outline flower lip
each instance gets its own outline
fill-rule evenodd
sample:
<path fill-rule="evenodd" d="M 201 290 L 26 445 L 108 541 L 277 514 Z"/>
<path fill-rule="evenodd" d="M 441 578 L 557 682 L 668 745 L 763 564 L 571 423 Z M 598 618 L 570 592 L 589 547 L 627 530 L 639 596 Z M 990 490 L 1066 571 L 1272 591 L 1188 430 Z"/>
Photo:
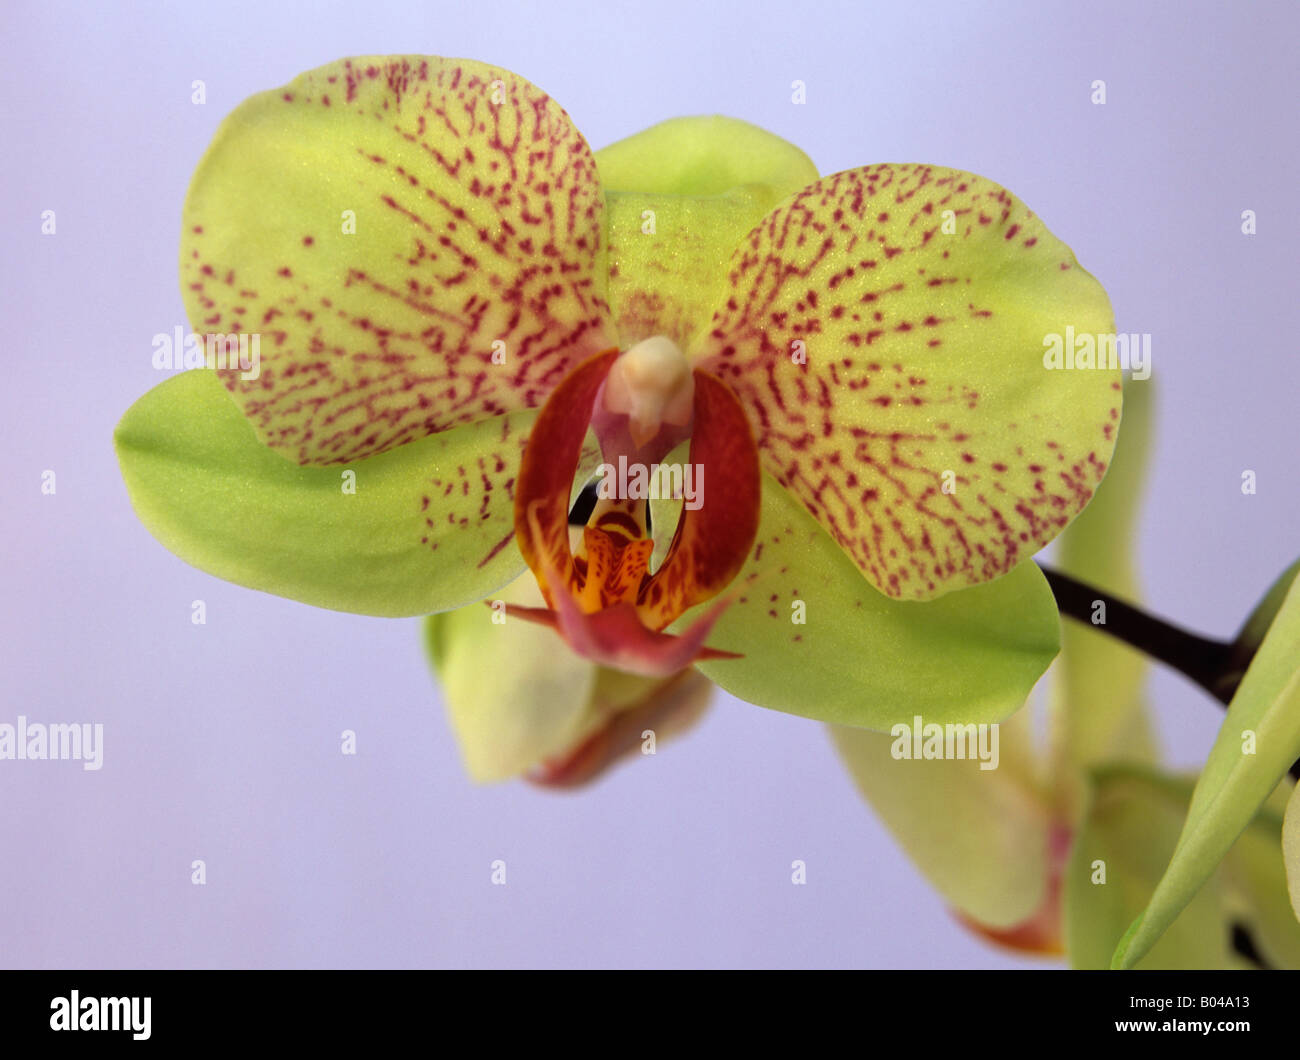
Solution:
<path fill-rule="evenodd" d="M 551 394 L 533 427 L 515 491 L 516 533 L 522 554 L 536 576 L 549 609 L 540 615 L 520 615 L 554 626 L 580 655 L 632 672 L 666 674 L 700 659 L 729 656 L 702 644 L 725 603 L 716 606 L 679 638 L 662 631 L 689 609 L 718 595 L 740 570 L 757 532 L 760 479 L 757 451 L 747 419 L 735 396 L 717 379 L 690 368 L 674 345 L 666 341 L 640 344 L 621 356 L 611 349 L 579 365 Z M 685 507 L 662 565 L 652 574 L 648 567 L 653 543 L 646 529 L 646 500 L 637 497 L 601 498 L 589 515 L 576 551 L 570 544 L 568 502 L 582 441 L 589 425 L 601 436 L 603 456 L 661 456 L 687 434 L 691 437 L 690 461 L 699 468 L 711 465 L 723 488 L 713 487 L 706 503 Z M 634 437 L 629 412 L 609 410 L 603 399 L 616 368 L 620 375 L 613 402 L 632 413 L 643 412 L 639 445 Z M 683 414 L 682 394 L 691 394 L 690 415 Z"/>

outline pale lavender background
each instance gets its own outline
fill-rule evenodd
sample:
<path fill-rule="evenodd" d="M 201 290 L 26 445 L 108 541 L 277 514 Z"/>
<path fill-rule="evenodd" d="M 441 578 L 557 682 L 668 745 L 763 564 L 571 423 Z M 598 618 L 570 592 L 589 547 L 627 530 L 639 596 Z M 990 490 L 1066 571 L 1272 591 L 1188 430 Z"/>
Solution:
<path fill-rule="evenodd" d="M 871 161 L 925 161 L 965 167 L 1006 183 L 1044 217 L 1110 291 L 1122 330 L 1151 331 L 1161 406 L 1157 464 L 1140 540 L 1149 602 L 1197 628 L 1226 634 L 1299 547 L 1296 186 L 1296 4 L 802 4 L 538 4 L 280 4 L 263 1 L 90 9 L 87 4 L 5 3 L 0 118 L 3 232 L 3 537 L 0 717 L 105 723 L 106 766 L 93 774 L 72 763 L 0 763 L 0 963 L 8 966 L 843 965 L 1006 967 L 1019 963 L 964 934 L 853 791 L 819 725 L 723 699 L 696 734 L 575 797 L 541 793 L 520 783 L 479 789 L 465 778 L 417 640 L 418 624 L 331 614 L 228 585 L 188 567 L 153 541 L 132 515 L 109 442 L 117 417 L 160 377 L 150 367 L 150 336 L 184 322 L 176 274 L 179 210 L 190 174 L 219 120 L 243 98 L 342 55 L 406 51 L 482 58 L 518 71 L 556 95 L 596 147 L 677 113 L 722 112 L 754 121 L 801 144 L 825 172 Z M 1167 745 L 1182 764 L 1203 758 L 1219 720 L 1218 708 L 1180 679 L 1161 672 L 1153 682 Z M 339 755 L 341 729 L 360 732 L 359 757 Z M 508 860 L 509 886 L 489 886 L 491 859 Z M 207 859 L 208 886 L 189 884 L 191 859 Z M 39 235 L 41 210 L 57 210 L 58 236 Z M 1240 495 L 1241 469 L 1258 472 L 1258 496 Z M 1257 210 L 1259 235 L 1240 235 L 1239 213 Z M 793 858 L 808 861 L 808 886 L 789 883 Z M 1107 106 L 1088 102 L 1092 79 L 1108 81 Z M 57 470 L 57 497 L 40 495 L 40 472 Z M 192 599 L 207 601 L 207 627 L 189 623 Z M 194 78 L 207 81 L 207 106 L 189 102 Z M 793 79 L 807 82 L 807 105 L 790 104 Z"/>

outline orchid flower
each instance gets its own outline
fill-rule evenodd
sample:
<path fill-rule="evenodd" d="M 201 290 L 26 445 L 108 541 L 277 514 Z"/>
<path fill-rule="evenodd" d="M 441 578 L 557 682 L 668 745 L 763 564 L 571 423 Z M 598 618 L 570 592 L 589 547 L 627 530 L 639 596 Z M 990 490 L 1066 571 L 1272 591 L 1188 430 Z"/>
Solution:
<path fill-rule="evenodd" d="M 1056 369 L 1043 358 L 1053 336 L 1114 332 L 1107 295 L 1042 221 L 1004 188 L 973 174 L 931 165 L 873 164 L 821 177 L 799 149 L 746 123 L 717 117 L 672 120 L 594 154 L 561 106 L 521 76 L 477 62 L 418 56 L 340 60 L 245 102 L 223 122 L 194 176 L 183 211 L 180 265 L 183 302 L 212 369 L 176 374 L 131 407 L 115 438 L 136 513 L 163 545 L 215 576 L 315 605 L 383 617 L 445 613 L 472 604 L 484 631 L 499 613 L 482 605 L 523 574 L 530 603 L 502 601 L 509 622 L 526 621 L 600 671 L 638 675 L 646 694 L 691 666 L 745 701 L 838 724 L 880 729 L 919 713 L 932 721 L 996 721 L 1019 706 L 1058 648 L 1057 608 L 1033 557 L 1085 507 L 1106 470 L 1120 420 L 1121 380 L 1115 367 Z M 672 467 L 675 454 L 696 472 L 697 501 L 604 486 L 586 524 L 570 532 L 571 503 L 599 469 Z M 255 337 L 256 363 L 219 358 L 238 336 Z M 591 732 L 566 715 L 566 733 Z"/>

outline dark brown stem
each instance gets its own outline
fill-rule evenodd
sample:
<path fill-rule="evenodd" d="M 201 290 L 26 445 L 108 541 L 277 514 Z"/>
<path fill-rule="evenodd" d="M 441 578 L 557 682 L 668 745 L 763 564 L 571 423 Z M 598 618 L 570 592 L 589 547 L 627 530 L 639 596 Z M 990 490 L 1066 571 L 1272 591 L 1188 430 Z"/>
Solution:
<path fill-rule="evenodd" d="M 1180 628 L 1065 574 L 1039 564 L 1054 594 L 1061 613 L 1110 635 L 1184 674 L 1223 704 L 1230 702 L 1236 685 L 1226 681 L 1234 647 L 1232 643 L 1209 639 Z M 1094 609 L 1099 602 L 1105 604 L 1104 621 L 1094 624 Z"/>
<path fill-rule="evenodd" d="M 1062 614 L 1116 638 L 1185 675 L 1225 706 L 1230 703 L 1253 656 L 1255 646 L 1238 641 L 1223 641 L 1207 638 L 1178 627 L 1063 573 L 1040 564 Z M 1104 622 L 1092 622 L 1096 603 L 1105 603 Z M 1300 782 L 1300 761 L 1289 770 L 1292 777 Z"/>

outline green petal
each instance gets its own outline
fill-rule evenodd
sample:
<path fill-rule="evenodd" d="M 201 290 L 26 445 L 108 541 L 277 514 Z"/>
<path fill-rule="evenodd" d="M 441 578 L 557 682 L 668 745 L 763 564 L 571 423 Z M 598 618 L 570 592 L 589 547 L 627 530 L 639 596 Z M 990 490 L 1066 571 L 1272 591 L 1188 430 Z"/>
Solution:
<path fill-rule="evenodd" d="M 1107 467 L 1120 414 L 1120 371 L 1075 359 L 1115 329 L 1107 295 L 1063 243 L 1006 190 L 979 176 L 938 167 L 882 164 L 843 172 L 819 180 L 776 209 L 737 246 L 711 322 L 689 353 L 736 391 L 754 421 L 765 468 L 798 497 L 881 592 L 903 599 L 925 599 L 995 578 L 1027 559 L 1058 534 L 1087 503 Z"/>
<path fill-rule="evenodd" d="M 180 261 L 182 293 L 196 333 L 260 334 L 260 357 L 256 372 L 222 371 L 222 378 L 265 442 L 302 464 L 336 464 L 379 453 L 432 433 L 539 404 L 570 367 L 614 343 L 604 296 L 603 199 L 591 150 L 559 105 L 531 83 L 505 70 L 466 60 L 395 56 L 347 59 L 304 73 L 284 88 L 250 97 L 225 119 L 195 173 L 185 203 Z"/>
<path fill-rule="evenodd" d="M 581 740 L 599 720 L 590 707 L 597 676 L 597 667 L 567 650 L 551 629 L 496 613 L 483 602 L 427 618 L 425 627 L 426 645 L 443 687 L 443 696 L 467 771 L 479 783 L 514 778 L 547 757 L 560 754 Z M 527 573 L 496 594 L 502 602 L 544 607 L 535 579 Z"/>
<path fill-rule="evenodd" d="M 819 174 L 810 159 L 796 146 L 756 126 L 740 120 L 715 115 L 683 117 L 664 121 L 596 152 L 599 175 L 605 191 L 684 196 L 715 196 L 745 185 L 767 185 L 774 197 L 772 204 L 814 182 Z"/>
<path fill-rule="evenodd" d="M 184 372 L 149 391 L 130 408 L 116 429 L 115 444 L 124 478 L 139 519 L 164 545 L 187 562 L 220 578 L 318 606 L 381 616 L 414 615 L 456 607 L 481 599 L 525 569 L 514 540 L 512 486 L 534 411 L 526 411 L 439 434 L 341 468 L 301 468 L 265 446 L 210 370 Z M 355 475 L 355 493 L 345 492 L 350 474 Z M 496 493 L 504 503 L 486 503 Z"/>
<path fill-rule="evenodd" d="M 606 199 L 610 267 L 609 300 L 621 346 L 625 348 L 653 335 L 665 335 L 683 349 L 690 345 L 699 330 L 707 325 L 713 308 L 725 284 L 729 258 L 738 241 L 771 209 L 771 198 L 766 189 L 750 187 L 706 198 L 638 193 L 608 193 Z"/>
<path fill-rule="evenodd" d="M 1293 583 L 1228 709 L 1227 715 L 1199 779 L 1177 847 L 1146 909 L 1116 948 L 1112 965 L 1130 968 L 1147 952 L 1208 877 L 1296 759 L 1300 757 L 1300 583 Z"/>
<path fill-rule="evenodd" d="M 978 761 L 949 759 L 917 760 L 894 758 L 890 751 L 896 739 L 890 734 L 832 726 L 833 739 L 858 788 L 922 872 L 951 906 L 984 925 L 1005 929 L 1028 919 L 1044 901 L 1048 871 L 1051 816 L 1031 777 L 1018 767 L 1029 758 L 1029 714 L 1023 711 L 999 728 L 999 768 L 982 770 Z"/>
<path fill-rule="evenodd" d="M 1290 901 L 1295 917 L 1300 921 L 1300 786 L 1296 786 L 1288 801 L 1284 821 L 1282 845 Z"/>
<path fill-rule="evenodd" d="M 1059 621 L 1054 599 L 1039 568 L 1026 563 L 994 582 L 928 602 L 891 600 L 876 591 L 801 504 L 765 475 L 761 520 L 753 554 L 727 592 L 734 601 L 719 619 L 708 641 L 713 648 L 743 653 L 744 659 L 706 662 L 697 667 L 728 692 L 755 704 L 820 720 L 884 731 L 919 714 L 927 722 L 990 722 L 1004 718 L 1021 706 L 1058 649 Z M 703 608 L 696 608 L 674 624 L 683 629 Z"/>
<path fill-rule="evenodd" d="M 1122 760 L 1149 762 L 1154 759 L 1154 741 L 1143 695 L 1146 667 L 1143 655 L 1099 630 L 1073 620 L 1062 623 L 1062 650 L 1055 668 L 1059 681 L 1054 690 L 1054 736 L 1057 752 L 1077 769 Z M 1152 411 L 1151 381 L 1130 382 L 1125 389 L 1122 424 L 1110 469 L 1090 504 L 1060 538 L 1054 562 L 1062 572 L 1121 599 L 1136 603 L 1140 598 L 1132 542 L 1137 538 L 1137 518 L 1150 448 Z"/>
<path fill-rule="evenodd" d="M 1065 923 L 1067 951 L 1074 968 L 1107 969 L 1116 942 L 1146 902 L 1174 848 L 1190 794 L 1190 784 L 1134 768 L 1120 767 L 1095 774 L 1086 809 L 1074 840 L 1065 875 Z M 1216 877 L 1177 917 L 1171 928 L 1139 965 L 1143 968 L 1224 968 L 1230 966 L 1229 933 L 1222 917 L 1220 884 Z"/>
<path fill-rule="evenodd" d="M 570 652 L 552 629 L 502 614 L 483 603 L 426 618 L 425 637 L 430 660 L 442 683 L 443 695 L 468 773 L 480 783 L 509 779 L 545 762 L 550 767 L 549 783 L 565 786 L 591 779 L 620 757 L 641 747 L 645 726 L 652 728 L 659 743 L 692 724 L 706 707 L 712 685 L 691 670 L 665 679 L 650 679 L 595 665 Z M 528 607 L 545 606 L 532 572 L 527 572 L 493 596 L 496 600 Z M 581 747 L 576 765 L 570 756 Z"/>
<path fill-rule="evenodd" d="M 684 349 L 706 323 L 726 282 L 727 263 L 739 240 L 779 202 L 818 178 L 815 167 L 797 147 L 748 123 L 716 116 L 674 119 L 596 152 L 596 160 L 606 195 L 610 273 L 609 299 L 623 348 L 652 335 L 666 335 Z"/>

